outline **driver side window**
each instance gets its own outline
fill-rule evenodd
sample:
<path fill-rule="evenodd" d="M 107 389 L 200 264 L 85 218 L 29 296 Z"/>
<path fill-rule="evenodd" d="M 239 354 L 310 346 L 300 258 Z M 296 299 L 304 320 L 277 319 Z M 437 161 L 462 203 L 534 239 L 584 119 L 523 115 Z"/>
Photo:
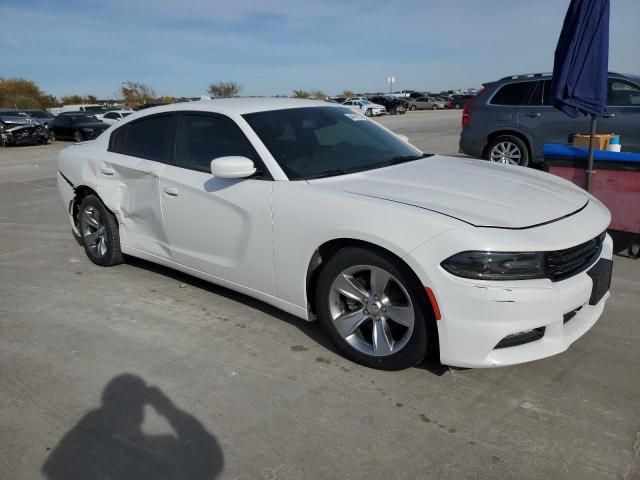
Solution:
<path fill-rule="evenodd" d="M 258 155 L 245 135 L 234 121 L 221 115 L 194 113 L 182 114 L 178 131 L 175 162 L 176 166 L 207 173 L 211 172 L 210 162 L 217 158 L 229 156 L 240 156 L 250 158 L 254 163 L 257 170 L 255 177 L 265 177 L 265 169 Z"/>

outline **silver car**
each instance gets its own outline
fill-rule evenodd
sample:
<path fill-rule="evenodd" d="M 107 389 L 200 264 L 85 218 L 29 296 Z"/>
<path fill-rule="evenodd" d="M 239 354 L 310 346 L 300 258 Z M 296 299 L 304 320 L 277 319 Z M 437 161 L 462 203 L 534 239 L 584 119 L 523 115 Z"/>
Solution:
<path fill-rule="evenodd" d="M 432 110 L 445 109 L 445 103 L 437 100 L 431 97 L 419 97 L 410 99 L 409 104 L 409 109 L 413 111 L 418 110 L 422 110 L 427 109 Z"/>

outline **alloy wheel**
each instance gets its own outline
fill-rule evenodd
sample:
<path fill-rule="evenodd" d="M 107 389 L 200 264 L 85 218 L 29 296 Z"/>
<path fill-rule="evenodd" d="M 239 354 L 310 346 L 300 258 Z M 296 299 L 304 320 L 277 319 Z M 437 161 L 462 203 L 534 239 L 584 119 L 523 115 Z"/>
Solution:
<path fill-rule="evenodd" d="M 411 338 L 415 323 L 415 315 L 413 303 L 407 290 L 397 278 L 382 268 L 370 265 L 357 265 L 343 270 L 333 281 L 328 298 L 330 316 L 337 333 L 357 351 L 368 355 L 380 357 L 392 355 L 403 349 Z"/>
<path fill-rule="evenodd" d="M 504 141 L 496 144 L 492 149 L 490 153 L 490 160 L 495 163 L 499 163 L 515 165 L 519 165 L 522 160 L 522 153 L 519 146 L 514 143 L 508 141 Z"/>
<path fill-rule="evenodd" d="M 87 206 L 82 213 L 81 223 L 82 235 L 85 244 L 92 254 L 97 258 L 101 258 L 106 255 L 108 248 L 108 240 L 106 228 L 103 220 L 98 209 L 92 206 Z"/>

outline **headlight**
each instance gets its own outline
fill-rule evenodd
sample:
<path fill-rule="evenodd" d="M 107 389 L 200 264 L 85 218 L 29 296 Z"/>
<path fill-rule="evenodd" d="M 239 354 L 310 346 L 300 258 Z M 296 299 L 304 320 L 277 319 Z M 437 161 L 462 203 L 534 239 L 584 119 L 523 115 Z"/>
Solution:
<path fill-rule="evenodd" d="M 516 280 L 546 278 L 545 265 L 545 254 L 541 252 L 496 252 L 469 251 L 456 254 L 443 261 L 441 265 L 447 272 L 460 277 L 484 280 Z"/>

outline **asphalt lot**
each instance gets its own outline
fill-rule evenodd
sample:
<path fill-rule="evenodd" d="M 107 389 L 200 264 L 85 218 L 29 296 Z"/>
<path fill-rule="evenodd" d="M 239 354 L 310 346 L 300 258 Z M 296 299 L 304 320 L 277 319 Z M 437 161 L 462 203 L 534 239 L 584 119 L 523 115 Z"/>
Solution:
<path fill-rule="evenodd" d="M 400 372 L 380 372 L 350 363 L 337 355 L 316 323 L 306 323 L 247 297 L 176 272 L 135 259 L 117 267 L 101 268 L 91 264 L 73 238 L 55 186 L 56 158 L 65 141 L 46 146 L 0 149 L 0 479 L 105 478 L 111 464 L 126 465 L 134 479 L 186 478 L 191 479 L 468 479 L 502 478 L 535 479 L 640 479 L 640 262 L 617 255 L 611 296 L 600 322 L 564 354 L 528 364 L 500 369 L 450 371 L 432 362 Z M 388 127 L 407 136 L 425 152 L 456 153 L 460 112 L 411 112 L 405 115 L 380 119 Z"/>

